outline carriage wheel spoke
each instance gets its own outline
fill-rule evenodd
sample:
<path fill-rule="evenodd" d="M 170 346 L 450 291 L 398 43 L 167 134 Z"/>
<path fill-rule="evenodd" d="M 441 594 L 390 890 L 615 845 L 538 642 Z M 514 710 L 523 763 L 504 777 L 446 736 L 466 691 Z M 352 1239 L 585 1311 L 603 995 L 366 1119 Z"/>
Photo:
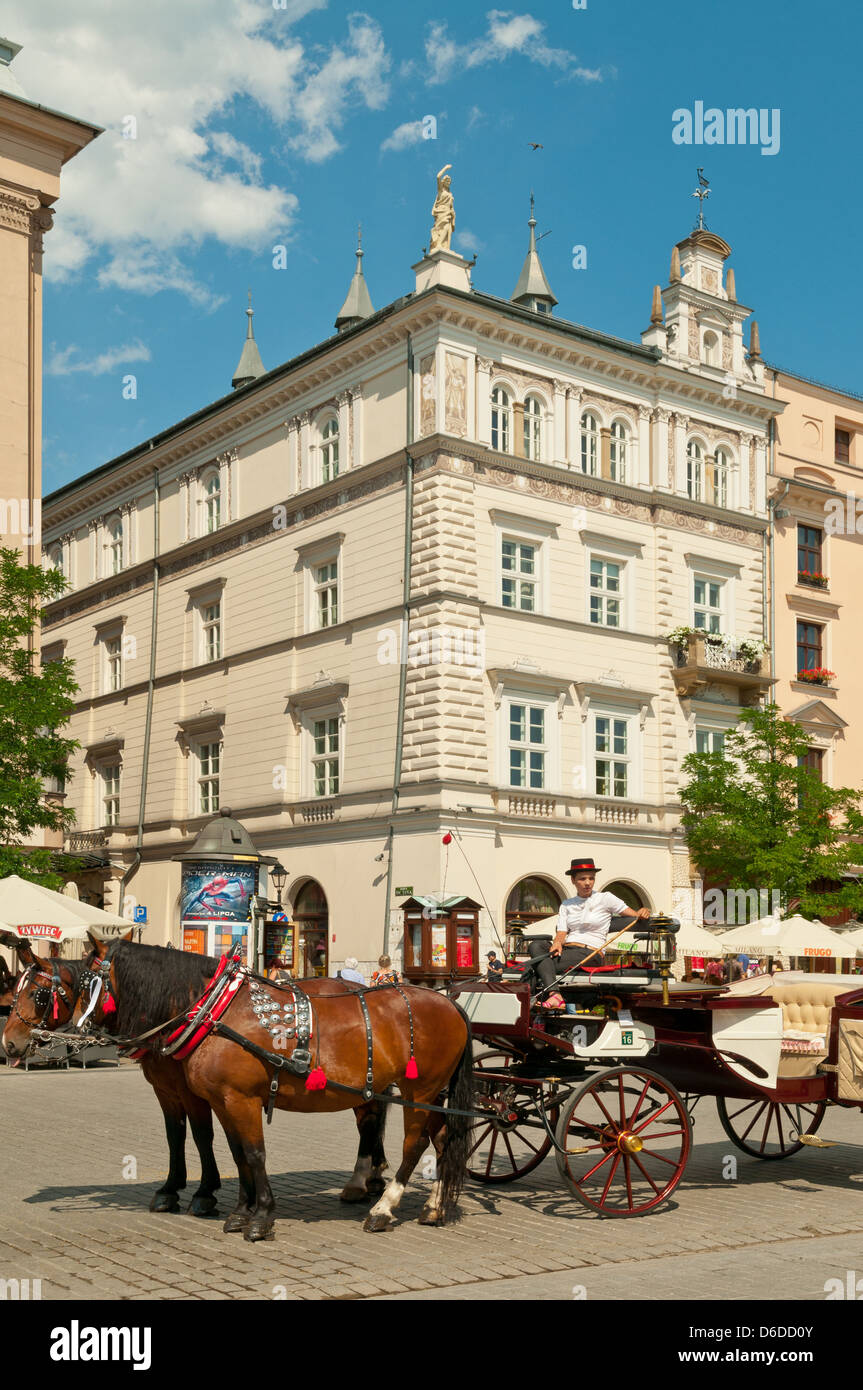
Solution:
<path fill-rule="evenodd" d="M 594 1100 L 605 1116 L 609 1124 L 617 1131 L 618 1125 L 605 1106 L 599 1094 L 598 1086 L 592 1093 Z"/>
<path fill-rule="evenodd" d="M 604 1205 L 605 1202 L 619 1164 L 621 1155 L 619 1153 L 615 1153 L 613 1165 L 609 1174 L 600 1200 L 600 1204 Z"/>
<path fill-rule="evenodd" d="M 623 1083 L 623 1075 L 618 1076 L 619 1103 L 620 1117 L 620 1127 L 625 1129 L 627 1125 L 626 1116 L 626 1104 Z"/>
<path fill-rule="evenodd" d="M 638 1156 L 633 1153 L 632 1158 L 635 1163 L 656 1194 L 660 1195 L 661 1189 L 657 1187 L 651 1176 L 645 1169 L 639 1160 Z"/>
<path fill-rule="evenodd" d="M 747 1139 L 751 1131 L 755 1126 L 767 1106 L 767 1102 L 762 1101 L 756 1114 L 741 1137 L 744 1141 Z"/>
<path fill-rule="evenodd" d="M 492 1137 L 485 1169 L 487 1178 L 490 1174 L 492 1160 L 496 1144 L 498 1133 L 497 1129 L 492 1129 Z"/>
<path fill-rule="evenodd" d="M 648 1155 L 675 1168 L 679 1166 L 679 1159 L 672 1159 L 655 1151 L 644 1148 L 639 1152 L 643 1155 Z"/>
<path fill-rule="evenodd" d="M 603 1165 L 607 1161 L 614 1156 L 615 1151 L 609 1151 L 604 1154 L 603 1158 L 579 1178 L 576 1181 L 580 1187 L 591 1178 Z"/>
<path fill-rule="evenodd" d="M 635 1205 L 632 1188 L 631 1173 L 629 1155 L 625 1153 L 624 1158 L 624 1167 L 628 1204 L 631 1211 Z"/>
<path fill-rule="evenodd" d="M 539 1153 L 539 1148 L 532 1143 L 520 1129 L 519 1131 L 519 1139 L 525 1144 L 535 1153 Z"/>
<path fill-rule="evenodd" d="M 630 1127 L 634 1124 L 640 1108 L 651 1085 L 651 1081 L 649 1077 L 645 1083 L 631 1116 L 630 1123 Z"/>
<path fill-rule="evenodd" d="M 472 1156 L 493 1127 L 489 1122 L 482 1131 L 476 1141 L 473 1145 L 469 1152 L 468 1157 Z"/>
<path fill-rule="evenodd" d="M 649 1115 L 634 1132 L 639 1134 L 649 1125 L 659 1118 L 668 1108 L 674 1104 L 673 1098 L 671 1098 L 657 1110 Z"/>
<path fill-rule="evenodd" d="M 786 1149 L 782 1126 L 782 1107 L 778 1105 L 775 1108 L 775 1113 L 777 1129 L 781 1151 L 784 1153 Z"/>

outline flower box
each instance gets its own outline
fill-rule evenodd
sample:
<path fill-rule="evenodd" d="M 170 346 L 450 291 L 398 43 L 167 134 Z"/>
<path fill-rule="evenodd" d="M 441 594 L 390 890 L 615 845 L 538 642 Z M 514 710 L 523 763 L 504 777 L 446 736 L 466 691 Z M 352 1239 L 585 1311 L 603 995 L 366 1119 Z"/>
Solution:
<path fill-rule="evenodd" d="M 829 581 L 827 576 L 820 572 L 798 571 L 797 582 L 801 584 L 822 589 L 827 589 Z"/>
<path fill-rule="evenodd" d="M 797 671 L 797 680 L 804 683 L 828 686 L 831 680 L 835 679 L 835 673 L 825 668 L 811 668 Z"/>

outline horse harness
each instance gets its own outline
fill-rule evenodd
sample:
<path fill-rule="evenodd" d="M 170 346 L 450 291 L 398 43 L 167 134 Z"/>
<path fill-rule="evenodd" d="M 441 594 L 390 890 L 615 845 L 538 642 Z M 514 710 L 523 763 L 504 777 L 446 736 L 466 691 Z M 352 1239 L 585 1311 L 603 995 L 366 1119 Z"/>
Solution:
<path fill-rule="evenodd" d="M 43 1028 L 51 1011 L 55 1020 L 59 1015 L 59 999 L 61 998 L 71 1014 L 74 1010 L 75 1000 L 70 1000 L 63 985 L 57 960 L 52 957 L 50 962 L 51 966 L 51 985 L 37 985 L 33 992 L 33 1001 L 36 1009 L 42 1009 L 41 1017 L 34 1021 L 24 1019 L 19 1006 L 19 997 L 23 992 L 31 971 L 35 971 L 37 978 L 40 971 L 47 973 L 44 966 L 35 962 L 26 968 L 14 992 L 11 1012 L 31 1030 Z"/>

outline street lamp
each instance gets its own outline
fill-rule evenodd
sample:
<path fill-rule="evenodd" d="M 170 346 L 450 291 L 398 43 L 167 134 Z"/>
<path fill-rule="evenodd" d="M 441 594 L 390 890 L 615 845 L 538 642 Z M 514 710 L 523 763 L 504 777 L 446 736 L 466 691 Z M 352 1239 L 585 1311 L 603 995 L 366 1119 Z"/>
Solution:
<path fill-rule="evenodd" d="M 272 881 L 276 891 L 278 908 L 281 908 L 282 902 L 282 892 L 287 876 L 287 872 L 280 862 L 276 861 L 271 868 L 270 872 Z"/>

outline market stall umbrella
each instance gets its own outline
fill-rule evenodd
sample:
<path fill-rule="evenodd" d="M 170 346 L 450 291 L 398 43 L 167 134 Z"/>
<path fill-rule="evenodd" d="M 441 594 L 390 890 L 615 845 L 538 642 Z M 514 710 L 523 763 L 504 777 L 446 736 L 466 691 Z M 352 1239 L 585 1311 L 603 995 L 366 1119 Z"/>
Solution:
<path fill-rule="evenodd" d="M 768 917 L 724 933 L 718 940 L 719 950 L 725 955 L 747 954 L 756 956 L 817 957 L 854 958 L 858 951 L 858 945 L 845 936 L 832 931 L 820 922 L 810 921 L 798 914 L 784 920 Z"/>
<path fill-rule="evenodd" d="M 4 944 L 9 945 L 21 940 L 59 942 L 65 940 L 85 938 L 89 929 L 100 934 L 116 934 L 133 926 L 127 920 L 15 875 L 0 879 L 0 930 L 6 933 Z"/>
<path fill-rule="evenodd" d="M 852 931 L 842 934 L 843 941 L 850 943 L 857 948 L 858 954 L 863 954 L 863 927 L 859 927 Z M 853 951 L 845 953 L 850 957 L 854 955 Z"/>

